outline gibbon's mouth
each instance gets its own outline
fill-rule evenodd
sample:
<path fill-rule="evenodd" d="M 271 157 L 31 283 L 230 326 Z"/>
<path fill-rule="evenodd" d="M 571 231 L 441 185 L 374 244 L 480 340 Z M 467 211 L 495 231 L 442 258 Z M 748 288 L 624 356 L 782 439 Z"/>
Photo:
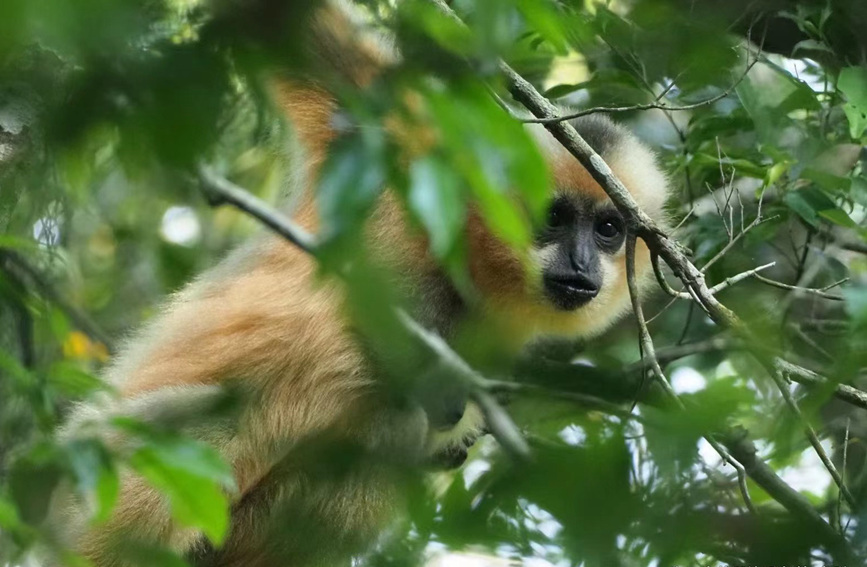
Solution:
<path fill-rule="evenodd" d="M 558 309 L 571 311 L 583 306 L 597 296 L 600 290 L 598 285 L 583 275 L 577 274 L 569 275 L 547 275 L 543 278 L 546 295 Z"/>

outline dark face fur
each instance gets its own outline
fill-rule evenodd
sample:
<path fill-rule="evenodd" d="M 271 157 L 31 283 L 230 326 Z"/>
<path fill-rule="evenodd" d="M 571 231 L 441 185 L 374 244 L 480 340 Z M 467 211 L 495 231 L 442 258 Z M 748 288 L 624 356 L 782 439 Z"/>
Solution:
<path fill-rule="evenodd" d="M 604 283 L 602 261 L 604 255 L 613 255 L 619 251 L 625 241 L 625 227 L 622 217 L 610 203 L 595 203 L 591 200 L 575 195 L 560 194 L 554 198 L 549 208 L 546 226 L 537 237 L 537 247 L 543 251 L 546 259 L 542 273 L 542 280 L 545 296 L 558 310 L 571 311 L 585 305 L 598 295 Z"/>

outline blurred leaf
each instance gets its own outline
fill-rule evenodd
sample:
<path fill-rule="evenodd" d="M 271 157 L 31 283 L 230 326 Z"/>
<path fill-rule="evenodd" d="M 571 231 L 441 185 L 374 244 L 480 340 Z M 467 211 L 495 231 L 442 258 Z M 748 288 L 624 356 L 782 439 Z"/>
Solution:
<path fill-rule="evenodd" d="M 236 490 L 231 469 L 214 449 L 200 442 L 173 434 L 156 430 L 142 423 L 124 418 L 114 418 L 114 425 L 136 436 L 146 443 L 128 458 L 133 468 L 169 498 L 174 518 L 183 525 L 200 528 L 214 544 L 218 545 L 226 536 L 229 524 L 229 502 L 226 492 Z"/>
<path fill-rule="evenodd" d="M 456 174 L 444 161 L 433 156 L 427 156 L 412 163 L 410 170 L 410 187 L 408 197 L 410 209 L 422 221 L 431 239 L 431 248 L 437 257 L 444 258 L 453 248 L 463 228 L 465 220 L 464 200 L 461 189 L 461 180 Z"/>
<path fill-rule="evenodd" d="M 837 208 L 835 209 L 824 210 L 818 212 L 819 216 L 839 226 L 850 228 L 858 228 L 858 224 L 841 209 Z"/>
<path fill-rule="evenodd" d="M 14 380 L 16 385 L 21 388 L 27 388 L 36 382 L 35 377 L 25 368 L 9 353 L 0 348 L 0 371 L 7 377 Z"/>
<path fill-rule="evenodd" d="M 8 249 L 24 253 L 35 254 L 39 249 L 39 247 L 32 239 L 20 237 L 12 234 L 0 234 L 0 249 Z"/>
<path fill-rule="evenodd" d="M 74 364 L 67 361 L 59 361 L 51 365 L 48 374 L 48 381 L 53 386 L 63 395 L 73 398 L 81 398 L 98 390 L 106 389 L 108 386 L 98 378 L 89 373 L 84 371 Z"/>
<path fill-rule="evenodd" d="M 111 458 L 103 445 L 95 439 L 83 439 L 73 441 L 65 447 L 65 452 L 76 479 L 78 491 L 87 501 L 94 522 L 103 522 L 108 519 L 119 494 L 119 477 Z"/>
<path fill-rule="evenodd" d="M 190 472 L 182 466 L 176 466 L 163 455 L 158 448 L 149 447 L 137 450 L 129 459 L 132 467 L 162 493 L 168 496 L 171 506 L 173 516 L 180 524 L 201 529 L 212 543 L 219 545 L 227 534 L 229 523 L 229 501 L 220 484 Z"/>
<path fill-rule="evenodd" d="M 821 106 L 816 95 L 809 86 L 793 77 L 777 66 L 770 63 L 756 66 L 737 86 L 736 90 L 741 102 L 755 123 L 757 133 L 764 142 L 779 146 L 786 127 L 791 126 L 793 122 L 788 113 L 798 109 L 819 110 Z"/>
<path fill-rule="evenodd" d="M 807 167 L 801 173 L 802 178 L 814 181 L 822 188 L 835 194 L 836 192 L 848 190 L 850 185 L 850 179 L 832 174 L 812 167 Z"/>
<path fill-rule="evenodd" d="M 54 447 L 47 443 L 43 443 L 30 450 L 27 455 L 16 460 L 9 471 L 8 482 L 10 493 L 22 520 L 32 525 L 40 525 L 47 515 L 52 493 L 62 477 L 62 469 L 57 460 L 58 455 Z"/>
<path fill-rule="evenodd" d="M 532 28 L 540 34 L 561 56 L 567 52 L 569 43 L 568 38 L 571 29 L 579 23 L 574 18 L 570 18 L 564 10 L 555 3 L 544 0 L 517 0 L 516 4 Z"/>
<path fill-rule="evenodd" d="M 17 529 L 22 525 L 15 505 L 4 497 L 0 496 L 0 526 L 6 530 L 12 531 Z"/>
<path fill-rule="evenodd" d="M 350 136 L 337 142 L 327 159 L 319 182 L 317 203 L 323 220 L 324 238 L 329 240 L 344 236 L 357 230 L 382 190 L 386 179 L 385 168 L 385 140 L 378 128 L 363 128 L 364 134 Z"/>
<path fill-rule="evenodd" d="M 587 83 L 579 83 L 575 84 L 558 84 L 548 89 L 543 93 L 546 98 L 551 99 L 555 99 L 563 97 L 586 87 Z"/>
<path fill-rule="evenodd" d="M 848 67 L 841 70 L 838 81 L 837 86 L 846 98 L 846 103 L 843 108 L 849 123 L 849 133 L 852 139 L 859 139 L 867 127 L 867 69 L 860 67 Z"/>
<path fill-rule="evenodd" d="M 123 550 L 123 558 L 136 565 L 160 567 L 190 567 L 190 563 L 175 553 L 162 547 L 149 546 L 138 544 L 128 544 Z"/>
<path fill-rule="evenodd" d="M 804 221 L 813 226 L 818 226 L 819 222 L 819 211 L 828 211 L 836 209 L 836 204 L 823 192 L 814 188 L 805 188 L 791 191 L 785 194 L 783 199 L 787 206 L 797 213 Z"/>
<path fill-rule="evenodd" d="M 797 55 L 802 51 L 819 51 L 827 53 L 834 54 L 834 51 L 830 47 L 823 43 L 812 39 L 807 39 L 799 42 L 793 47 L 792 52 L 793 55 Z M 802 56 L 809 56 L 809 54 L 802 54 Z"/>
<path fill-rule="evenodd" d="M 508 243 L 520 249 L 529 244 L 531 231 L 530 221 L 540 219 L 547 204 L 549 181 L 547 168 L 538 148 L 521 125 L 505 118 L 503 112 L 480 87 L 463 84 L 449 93 L 430 88 L 426 93 L 435 122 L 443 133 L 443 146 L 447 151 L 452 164 L 468 182 L 484 219 L 493 232 Z M 530 219 L 525 215 L 524 210 L 530 210 Z"/>
<path fill-rule="evenodd" d="M 194 476 L 216 482 L 229 489 L 234 488 L 234 478 L 230 468 L 215 449 L 204 443 L 178 435 L 168 431 L 161 431 L 141 422 L 126 418 L 115 418 L 111 421 L 115 426 L 137 437 L 148 444 L 147 449 L 151 451 L 157 460 L 165 463 L 172 468 L 185 471 Z"/>
<path fill-rule="evenodd" d="M 867 329 L 867 289 L 863 288 L 847 288 L 843 293 L 846 304 L 846 311 L 853 322 L 859 329 L 863 330 Z"/>

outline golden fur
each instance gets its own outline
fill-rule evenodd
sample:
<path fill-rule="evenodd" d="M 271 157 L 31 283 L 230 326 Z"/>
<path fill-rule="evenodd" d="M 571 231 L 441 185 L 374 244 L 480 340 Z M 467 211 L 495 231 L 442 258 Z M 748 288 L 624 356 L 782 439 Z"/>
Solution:
<path fill-rule="evenodd" d="M 222 551 L 206 552 L 201 534 L 176 525 L 163 498 L 140 478 L 124 472 L 119 503 L 107 524 L 88 527 L 77 503 L 67 493 L 58 496 L 55 519 L 69 544 L 99 567 L 126 564 L 118 543 L 129 537 L 167 546 L 181 554 L 203 553 L 205 564 L 222 566 L 323 565 L 363 551 L 389 521 L 400 503 L 403 474 L 423 463 L 429 454 L 455 444 L 471 442 L 482 429 L 481 413 L 471 405 L 452 434 L 430 432 L 424 413 L 413 407 L 391 407 L 376 377 L 376 372 L 343 311 L 343 289 L 333 281 L 318 281 L 315 260 L 276 236 L 264 235 L 235 252 L 220 266 L 188 286 L 121 351 L 105 375 L 120 397 L 80 407 L 67 430 L 122 413 L 157 422 L 173 412 L 194 414 L 220 394 L 222 385 L 241 385 L 244 393 L 238 418 L 230 425 L 193 424 L 185 430 L 216 447 L 233 468 L 238 490 L 233 496 L 231 533 Z M 482 300 L 461 312 L 463 329 L 479 329 L 513 353 L 540 336 L 586 337 L 600 333 L 629 308 L 622 250 L 604 265 L 605 283 L 598 297 L 577 311 L 558 311 L 543 297 L 538 280 L 545 251 L 537 251 L 530 269 L 471 212 L 465 227 L 470 274 Z M 385 196 L 372 214 L 367 232 L 371 249 L 420 293 L 420 312 L 445 310 L 436 303 L 453 289 L 428 252 L 425 237 L 409 229 L 396 199 Z M 287 112 L 305 144 L 304 186 L 309 193 L 334 134 L 329 126 L 336 104 L 321 88 L 295 79 L 275 84 L 274 97 Z M 660 219 L 667 186 L 650 153 L 630 135 L 618 129 L 618 142 L 602 155 L 650 216 Z M 591 196 L 599 204 L 608 198 L 586 171 L 541 128 L 531 128 L 549 159 L 557 190 Z M 309 448 L 319 443 L 362 448 L 360 461 L 341 473 L 331 472 L 324 457 Z M 310 198 L 303 200 L 296 219 L 313 231 L 319 224 Z M 450 313 L 432 315 L 424 322 L 445 331 L 453 330 Z M 650 269 L 647 249 L 639 246 L 636 270 L 644 281 Z M 330 33 L 346 24 L 325 14 L 318 23 Z M 365 66 L 351 79 L 361 85 L 370 80 L 372 73 Z M 106 440 L 118 448 L 126 442 L 117 436 Z M 362 55 L 350 65 L 373 60 L 374 56 Z M 345 42 L 335 51 L 350 52 Z"/>

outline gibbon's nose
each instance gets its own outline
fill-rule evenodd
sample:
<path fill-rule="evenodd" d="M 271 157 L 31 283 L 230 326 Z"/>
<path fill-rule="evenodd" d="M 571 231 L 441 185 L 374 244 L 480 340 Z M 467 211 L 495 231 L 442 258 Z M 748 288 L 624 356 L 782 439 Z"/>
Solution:
<path fill-rule="evenodd" d="M 573 310 L 587 303 L 598 295 L 600 288 L 599 282 L 583 273 L 569 273 L 567 274 L 550 274 L 545 276 L 544 283 L 546 293 L 557 307 L 564 310 Z"/>

